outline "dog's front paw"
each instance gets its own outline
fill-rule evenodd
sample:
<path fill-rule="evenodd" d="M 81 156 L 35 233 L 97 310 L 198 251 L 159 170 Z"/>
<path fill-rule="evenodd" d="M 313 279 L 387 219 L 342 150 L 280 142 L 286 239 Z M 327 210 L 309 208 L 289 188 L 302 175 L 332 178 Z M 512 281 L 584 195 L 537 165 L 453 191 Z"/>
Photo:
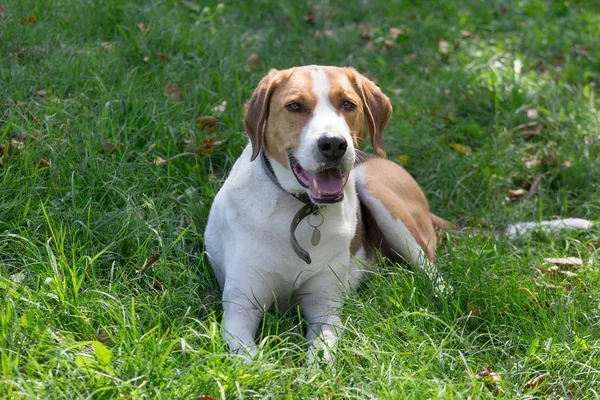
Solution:
<path fill-rule="evenodd" d="M 322 363 L 327 364 L 330 368 L 335 364 L 336 360 L 333 354 L 333 349 L 326 343 L 323 340 L 315 339 L 311 344 L 306 356 L 306 365 L 317 365 Z"/>

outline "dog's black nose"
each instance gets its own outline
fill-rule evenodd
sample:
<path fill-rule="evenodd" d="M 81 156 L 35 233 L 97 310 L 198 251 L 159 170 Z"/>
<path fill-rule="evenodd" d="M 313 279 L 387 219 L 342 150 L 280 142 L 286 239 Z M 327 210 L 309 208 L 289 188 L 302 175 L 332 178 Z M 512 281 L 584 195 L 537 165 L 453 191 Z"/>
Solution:
<path fill-rule="evenodd" d="M 340 159 L 345 153 L 348 147 L 348 143 L 343 137 L 335 136 L 322 136 L 318 141 L 318 148 L 322 155 L 329 160 L 334 161 Z"/>

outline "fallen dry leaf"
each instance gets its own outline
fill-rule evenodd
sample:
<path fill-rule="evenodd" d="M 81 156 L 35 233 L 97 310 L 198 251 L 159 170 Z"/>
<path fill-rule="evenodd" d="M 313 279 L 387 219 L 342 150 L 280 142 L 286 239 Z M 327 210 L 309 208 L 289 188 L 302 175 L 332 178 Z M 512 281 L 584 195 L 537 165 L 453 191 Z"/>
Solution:
<path fill-rule="evenodd" d="M 9 57 L 12 58 L 14 58 L 20 56 L 24 54 L 25 50 L 24 48 L 18 48 L 13 51 L 14 52 L 9 53 Z"/>
<path fill-rule="evenodd" d="M 545 178 L 545 174 L 539 175 L 531 186 L 528 192 L 527 197 L 528 200 L 531 200 L 538 190 L 542 180 Z"/>
<path fill-rule="evenodd" d="M 442 39 L 441 38 L 438 42 L 438 50 L 440 54 L 444 55 L 448 55 L 450 48 L 450 44 L 446 41 Z"/>
<path fill-rule="evenodd" d="M 36 91 L 36 95 L 42 98 L 46 97 L 47 93 L 47 90 L 43 89 Z"/>
<path fill-rule="evenodd" d="M 459 34 L 460 34 L 462 38 L 468 38 L 472 36 L 470 35 L 472 35 L 470 31 L 466 30 L 460 30 Z"/>
<path fill-rule="evenodd" d="M 159 51 L 158 50 L 156 54 L 160 61 L 166 63 L 170 63 L 171 61 L 171 57 Z"/>
<path fill-rule="evenodd" d="M 514 190 L 510 189 L 508 191 L 508 196 L 511 200 L 512 199 L 518 198 L 526 196 L 528 192 L 524 189 L 521 188 L 519 189 Z"/>
<path fill-rule="evenodd" d="M 24 17 L 19 18 L 19 23 L 22 25 L 33 25 L 37 24 L 37 18 L 34 16 L 30 16 L 32 15 Z"/>
<path fill-rule="evenodd" d="M 213 154 L 214 150 L 215 140 L 213 139 L 203 139 L 197 147 L 196 150 L 197 153 L 202 156 L 210 156 Z"/>
<path fill-rule="evenodd" d="M 147 30 L 147 26 L 142 22 L 138 22 L 137 25 L 138 29 L 142 32 L 145 32 Z"/>
<path fill-rule="evenodd" d="M 164 288 L 163 287 L 162 283 L 156 279 L 154 279 L 153 284 L 153 288 L 158 291 L 163 291 Z"/>
<path fill-rule="evenodd" d="M 101 143 L 101 145 L 102 149 L 107 153 L 111 154 L 115 154 L 118 150 L 122 151 L 125 147 L 120 143 L 118 143 L 114 144 L 114 145 L 107 140 L 106 140 Z"/>
<path fill-rule="evenodd" d="M 215 117 L 213 116 L 204 116 L 196 118 L 196 124 L 197 128 L 201 131 L 208 131 L 214 133 L 218 132 L 217 131 L 217 121 Z M 189 145 L 189 140 L 188 143 Z"/>
<path fill-rule="evenodd" d="M 538 387 L 549 375 L 548 373 L 544 373 L 544 374 L 539 375 L 527 381 L 524 386 L 525 389 L 534 389 Z"/>
<path fill-rule="evenodd" d="M 199 398 L 199 400 L 219 400 L 216 397 L 208 395 L 200 395 Z"/>
<path fill-rule="evenodd" d="M 533 121 L 531 122 L 526 124 L 522 126 L 521 127 L 522 135 L 525 140 L 528 140 L 535 136 L 540 134 L 542 127 L 538 122 Z"/>
<path fill-rule="evenodd" d="M 167 162 L 166 160 L 159 156 L 157 156 L 154 161 L 154 165 L 161 165 Z"/>
<path fill-rule="evenodd" d="M 182 95 L 182 91 L 180 87 L 176 84 L 167 84 L 165 87 L 165 92 L 170 98 L 174 100 L 178 100 L 180 99 Z"/>
<path fill-rule="evenodd" d="M 227 104 L 227 101 L 223 101 L 220 105 L 216 106 L 213 109 L 213 113 L 214 111 L 215 115 L 219 116 L 225 112 Z"/>
<path fill-rule="evenodd" d="M 65 337 L 61 332 L 56 329 L 54 329 L 52 335 L 55 342 L 60 344 L 63 343 L 66 338 Z"/>
<path fill-rule="evenodd" d="M 154 255 L 147 259 L 140 270 L 136 272 L 141 273 L 145 272 L 149 267 L 150 267 L 160 258 L 160 254 L 154 254 Z"/>
<path fill-rule="evenodd" d="M 110 347 L 114 346 L 114 343 L 106 331 L 101 329 L 98 333 L 96 340 L 108 347 Z"/>
<path fill-rule="evenodd" d="M 553 264 L 560 267 L 575 267 L 582 266 L 583 264 L 583 260 L 579 258 L 575 257 L 567 257 L 565 258 L 544 258 L 545 262 Z"/>
<path fill-rule="evenodd" d="M 323 34 L 328 37 L 333 37 L 333 31 L 331 30 L 325 30 L 324 29 Z"/>
<path fill-rule="evenodd" d="M 405 33 L 405 32 L 403 29 L 399 28 L 390 28 L 389 33 L 390 38 L 395 41 L 396 39 Z"/>
<path fill-rule="evenodd" d="M 100 45 L 105 51 L 110 51 L 112 48 L 112 44 L 108 42 L 101 42 Z"/>
<path fill-rule="evenodd" d="M 594 60 L 589 54 L 589 50 L 590 49 L 579 46 L 575 46 L 575 53 L 585 58 L 589 61 L 594 62 Z"/>
<path fill-rule="evenodd" d="M 463 155 L 468 155 L 472 154 L 472 150 L 469 146 L 458 143 L 450 143 L 449 146 L 459 153 Z"/>
<path fill-rule="evenodd" d="M 528 118 L 531 119 L 537 119 L 539 116 L 539 111 L 536 109 L 527 109 L 526 112 Z"/>
<path fill-rule="evenodd" d="M 244 67 L 245 71 L 248 72 L 254 72 L 259 70 L 261 66 L 262 63 L 260 55 L 256 53 L 251 53 L 248 57 L 248 58 Z"/>
<path fill-rule="evenodd" d="M 148 56 L 144 56 L 143 61 L 147 63 L 149 62 L 150 58 Z"/>
<path fill-rule="evenodd" d="M 468 303 L 467 301 L 467 309 L 469 317 L 470 318 L 475 318 L 479 316 L 480 314 L 480 310 L 478 306 L 476 304 L 469 301 Z"/>
<path fill-rule="evenodd" d="M 488 365 L 485 370 L 478 373 L 478 377 L 482 378 L 486 383 L 490 387 L 494 389 L 498 393 L 503 393 L 504 391 L 501 385 L 502 379 L 500 375 L 492 371 L 491 366 Z"/>
<path fill-rule="evenodd" d="M 600 242 L 594 241 L 596 242 L 590 242 L 585 244 L 585 246 L 588 250 L 592 250 L 592 251 L 600 249 Z"/>
<path fill-rule="evenodd" d="M 308 11 L 303 17 L 304 21 L 311 23 L 314 21 L 314 15 L 312 11 Z"/>
<path fill-rule="evenodd" d="M 34 162 L 34 165 L 39 168 L 47 168 L 51 167 L 51 163 L 48 161 L 44 159 L 40 159 L 40 160 Z"/>

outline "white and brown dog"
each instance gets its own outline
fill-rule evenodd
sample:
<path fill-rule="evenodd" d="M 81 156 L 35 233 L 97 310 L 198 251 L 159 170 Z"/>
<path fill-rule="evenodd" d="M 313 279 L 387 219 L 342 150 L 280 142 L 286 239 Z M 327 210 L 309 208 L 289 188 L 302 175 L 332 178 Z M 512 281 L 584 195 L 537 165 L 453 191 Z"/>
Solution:
<path fill-rule="evenodd" d="M 426 197 L 414 179 L 400 166 L 383 158 L 382 133 L 392 113 L 390 101 L 375 84 L 351 68 L 304 66 L 281 71 L 272 70 L 260 82 L 248 103 L 244 124 L 251 141 L 235 164 L 212 206 L 204 239 L 210 262 L 223 291 L 224 318 L 222 336 L 234 351 L 243 350 L 244 355 L 253 356 L 256 352 L 255 336 L 264 312 L 278 300 L 298 304 L 308 325 L 307 340 L 315 340 L 309 358 L 313 357 L 315 348 L 324 349 L 324 359 L 330 359 L 330 350 L 338 340 L 341 321 L 339 315 L 344 296 L 356 287 L 367 266 L 377 260 L 377 252 L 394 259 L 403 259 L 430 278 L 435 290 L 443 290 L 445 284 L 432 264 L 436 251 L 435 226 L 446 226 L 446 222 L 430 213 Z M 358 143 L 368 136 L 379 157 L 357 151 Z"/>

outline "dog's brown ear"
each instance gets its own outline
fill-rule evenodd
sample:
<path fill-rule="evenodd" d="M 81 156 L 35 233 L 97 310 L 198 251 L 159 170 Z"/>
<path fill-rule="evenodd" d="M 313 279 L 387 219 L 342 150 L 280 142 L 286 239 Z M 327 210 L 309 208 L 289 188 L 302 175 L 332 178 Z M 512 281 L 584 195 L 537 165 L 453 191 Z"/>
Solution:
<path fill-rule="evenodd" d="M 250 99 L 245 105 L 245 113 L 244 124 L 245 130 L 251 141 L 252 147 L 252 154 L 251 161 L 253 161 L 258 155 L 262 146 L 263 138 L 263 132 L 268 115 L 270 100 L 273 93 L 280 81 L 280 72 L 272 68 L 267 75 L 262 78 Z"/>
<path fill-rule="evenodd" d="M 372 81 L 356 72 L 355 73 L 358 85 L 364 106 L 364 111 L 369 127 L 371 141 L 373 149 L 382 157 L 387 156 L 383 147 L 383 131 L 391 116 L 392 112 L 392 107 L 388 98 Z"/>

